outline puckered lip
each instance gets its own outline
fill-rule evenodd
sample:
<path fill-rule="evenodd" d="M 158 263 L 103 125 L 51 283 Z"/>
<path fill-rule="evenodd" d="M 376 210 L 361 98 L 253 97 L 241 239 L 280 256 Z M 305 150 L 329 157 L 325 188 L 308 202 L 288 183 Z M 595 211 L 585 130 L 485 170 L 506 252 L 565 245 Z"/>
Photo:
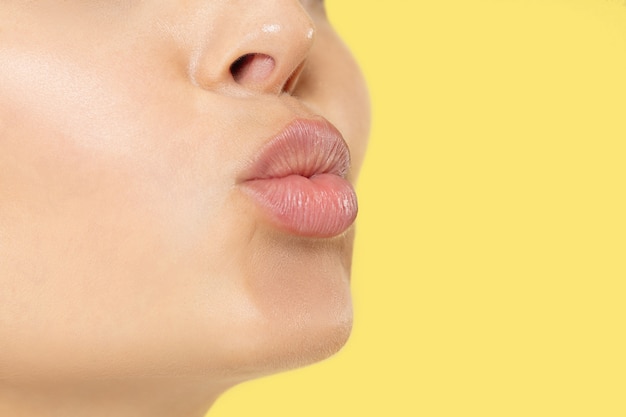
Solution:
<path fill-rule="evenodd" d="M 320 117 L 315 119 L 294 119 L 276 135 L 263 145 L 239 178 L 240 183 L 257 180 L 280 178 L 295 175 L 310 178 L 322 174 L 331 174 L 345 179 L 350 169 L 350 153 L 347 145 L 338 129 L 325 119 Z"/>
<path fill-rule="evenodd" d="M 340 235 L 349 229 L 355 220 L 358 210 L 357 196 L 353 187 L 346 178 L 350 168 L 350 153 L 348 147 L 338 130 L 325 119 L 295 119 L 264 145 L 260 149 L 241 178 L 240 187 L 257 205 L 261 210 L 258 219 L 266 219 L 266 224 L 292 235 L 314 238 L 328 238 Z"/>

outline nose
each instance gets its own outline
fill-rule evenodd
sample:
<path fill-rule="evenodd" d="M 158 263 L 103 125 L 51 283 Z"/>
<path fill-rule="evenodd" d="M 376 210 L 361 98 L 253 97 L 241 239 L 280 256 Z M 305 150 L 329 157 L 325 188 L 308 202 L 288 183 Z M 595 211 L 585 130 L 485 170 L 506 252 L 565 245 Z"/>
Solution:
<path fill-rule="evenodd" d="M 242 7 L 224 7 L 200 52 L 191 66 L 190 73 L 195 83 L 208 90 L 234 91 L 243 90 L 268 94 L 278 94 L 291 91 L 295 85 L 314 41 L 315 27 L 311 18 L 298 0 L 248 0 L 234 2 Z"/>

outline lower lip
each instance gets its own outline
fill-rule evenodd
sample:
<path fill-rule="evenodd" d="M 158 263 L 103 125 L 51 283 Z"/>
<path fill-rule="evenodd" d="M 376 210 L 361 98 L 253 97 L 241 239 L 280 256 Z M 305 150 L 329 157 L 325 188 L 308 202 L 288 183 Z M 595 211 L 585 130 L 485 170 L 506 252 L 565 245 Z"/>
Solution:
<path fill-rule="evenodd" d="M 351 184 L 346 180 L 339 176 L 331 174 L 320 174 L 309 178 L 297 175 L 292 175 L 280 178 L 258 179 L 245 182 L 244 187 L 268 215 L 270 221 L 284 231 L 301 236 L 326 238 L 338 235 L 346 231 L 352 224 L 356 217 L 358 209 L 356 194 Z"/>

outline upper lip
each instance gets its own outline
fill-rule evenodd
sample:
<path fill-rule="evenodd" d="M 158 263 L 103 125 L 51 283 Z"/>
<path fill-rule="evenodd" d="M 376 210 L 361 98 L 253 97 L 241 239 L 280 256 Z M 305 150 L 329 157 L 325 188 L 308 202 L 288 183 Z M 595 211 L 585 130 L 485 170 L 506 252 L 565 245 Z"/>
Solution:
<path fill-rule="evenodd" d="M 248 181 L 286 177 L 292 175 L 297 175 L 309 178 L 322 174 L 331 174 L 346 178 L 350 168 L 350 153 L 347 145 L 338 129 L 325 119 L 320 117 L 315 119 L 295 119 L 285 126 L 282 130 L 263 145 L 242 177 L 243 182 Z"/>

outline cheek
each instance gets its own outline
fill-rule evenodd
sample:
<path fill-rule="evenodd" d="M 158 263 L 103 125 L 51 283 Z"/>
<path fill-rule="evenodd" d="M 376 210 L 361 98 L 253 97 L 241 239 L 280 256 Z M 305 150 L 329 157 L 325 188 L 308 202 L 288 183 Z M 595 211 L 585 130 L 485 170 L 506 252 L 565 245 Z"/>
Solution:
<path fill-rule="evenodd" d="M 0 164 L 0 305 L 0 337 L 3 347 L 0 357 L 0 374 L 49 369 L 60 374 L 78 369 L 117 372 L 119 368 L 103 369 L 108 365 L 130 362 L 142 370 L 157 366 L 158 357 L 172 355 L 172 340 L 183 340 L 203 324 L 208 338 L 219 329 L 219 319 L 213 328 L 201 322 L 190 322 L 198 294 L 212 297 L 203 302 L 225 315 L 234 314 L 223 300 L 233 299 L 234 285 L 212 285 L 207 278 L 221 268 L 221 242 L 225 233 L 222 221 L 227 185 L 208 172 L 199 181 L 198 168 L 184 152 L 167 146 L 172 138 L 173 127 L 160 122 L 160 113 L 156 109 L 152 120 L 130 119 L 125 114 L 137 109 L 122 106 L 119 113 L 108 113 L 103 117 L 73 117 L 81 113 L 81 103 L 65 102 L 62 108 L 17 100 L 6 93 L 0 100 L 1 139 Z"/>
<path fill-rule="evenodd" d="M 11 120 L 10 127 L 4 128 L 1 158 L 2 181 L 6 182 L 2 196 L 20 209 L 29 222 L 23 226 L 37 234 L 37 228 L 51 228 L 50 237 L 62 241 L 61 235 L 67 237 L 66 250 L 75 250 L 74 262 L 81 262 L 80 252 L 93 264 L 100 255 L 105 264 L 114 256 L 121 256 L 127 248 L 129 258 L 142 252 L 157 254 L 159 242 L 172 242 L 171 247 L 182 241 L 189 241 L 201 208 L 211 211 L 221 186 L 217 176 L 208 172 L 198 173 L 198 164 L 194 164 L 185 143 L 177 148 L 174 144 L 187 134 L 180 126 L 189 126 L 184 106 L 178 105 L 182 98 L 147 88 L 134 80 L 125 78 L 113 70 L 108 72 L 100 71 L 98 80 L 93 77 L 93 68 L 69 61 L 64 63 L 41 57 L 31 58 L 15 55 L 11 67 L 4 68 L 3 80 L 9 80 L 0 89 L 0 120 Z M 219 148 L 215 146 L 214 168 L 219 173 Z M 169 108 L 159 103 L 170 103 Z"/>

